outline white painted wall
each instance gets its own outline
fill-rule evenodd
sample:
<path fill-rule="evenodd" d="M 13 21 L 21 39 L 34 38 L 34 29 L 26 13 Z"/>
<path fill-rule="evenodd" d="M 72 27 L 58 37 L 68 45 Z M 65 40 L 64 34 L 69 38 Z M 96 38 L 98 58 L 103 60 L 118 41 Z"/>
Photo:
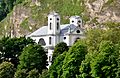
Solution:
<path fill-rule="evenodd" d="M 48 57 L 47 62 L 48 60 L 48 64 L 47 68 L 49 68 L 50 65 L 51 67 L 52 62 L 51 64 L 53 52 L 55 50 L 51 49 L 48 49 Z"/>

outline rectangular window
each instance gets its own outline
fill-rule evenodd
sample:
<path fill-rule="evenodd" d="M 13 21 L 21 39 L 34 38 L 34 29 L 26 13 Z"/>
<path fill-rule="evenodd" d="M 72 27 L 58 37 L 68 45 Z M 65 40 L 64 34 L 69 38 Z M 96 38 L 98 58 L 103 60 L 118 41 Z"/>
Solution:
<path fill-rule="evenodd" d="M 52 56 L 49 56 L 49 60 L 51 63 L 52 59 Z"/>
<path fill-rule="evenodd" d="M 51 37 L 49 37 L 49 44 L 51 44 Z"/>
<path fill-rule="evenodd" d="M 59 28 L 59 22 L 57 22 L 57 31 Z"/>
<path fill-rule="evenodd" d="M 52 28 L 51 27 L 52 23 L 50 23 L 50 31 Z"/>

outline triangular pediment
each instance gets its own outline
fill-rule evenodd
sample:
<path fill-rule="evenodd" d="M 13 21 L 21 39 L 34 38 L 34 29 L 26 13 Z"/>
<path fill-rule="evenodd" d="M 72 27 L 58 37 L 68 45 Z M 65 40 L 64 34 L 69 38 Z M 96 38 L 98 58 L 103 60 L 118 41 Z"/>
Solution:
<path fill-rule="evenodd" d="M 81 28 L 77 26 L 71 33 L 72 34 L 84 34 L 84 30 Z"/>

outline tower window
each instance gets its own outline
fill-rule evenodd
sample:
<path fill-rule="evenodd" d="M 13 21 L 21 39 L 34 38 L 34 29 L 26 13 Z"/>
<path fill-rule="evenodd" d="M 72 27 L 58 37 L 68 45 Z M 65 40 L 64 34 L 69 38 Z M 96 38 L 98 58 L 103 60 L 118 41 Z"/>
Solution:
<path fill-rule="evenodd" d="M 51 27 L 52 23 L 50 23 L 50 31 L 52 28 Z"/>
<path fill-rule="evenodd" d="M 74 23 L 74 21 L 71 22 Z"/>
<path fill-rule="evenodd" d="M 51 44 L 51 37 L 49 37 L 49 44 Z"/>
<path fill-rule="evenodd" d="M 59 22 L 57 22 L 57 31 L 59 28 Z"/>
<path fill-rule="evenodd" d="M 59 20 L 59 18 L 56 19 Z"/>
<path fill-rule="evenodd" d="M 77 25 L 80 27 L 81 27 L 81 25 Z"/>
<path fill-rule="evenodd" d="M 52 55 L 50 55 L 49 58 L 49 62 L 52 62 Z"/>
<path fill-rule="evenodd" d="M 52 18 L 49 19 L 52 20 Z"/>
<path fill-rule="evenodd" d="M 78 22 L 79 23 L 81 23 L 80 19 Z"/>

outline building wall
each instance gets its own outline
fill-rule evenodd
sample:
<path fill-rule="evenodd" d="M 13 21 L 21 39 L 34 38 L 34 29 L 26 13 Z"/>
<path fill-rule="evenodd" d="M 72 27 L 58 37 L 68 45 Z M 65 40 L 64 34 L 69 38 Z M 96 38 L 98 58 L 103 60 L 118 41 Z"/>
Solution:
<path fill-rule="evenodd" d="M 64 42 L 68 45 L 66 46 L 70 46 L 70 41 L 69 37 L 70 39 L 69 35 L 63 35 L 65 36 L 60 36 L 60 42 Z"/>
<path fill-rule="evenodd" d="M 50 65 L 51 67 L 52 61 L 52 57 L 54 49 L 50 49 L 49 47 L 48 52 L 47 56 L 48 56 L 47 62 L 48 60 L 48 64 L 47 68 L 49 68 Z"/>

